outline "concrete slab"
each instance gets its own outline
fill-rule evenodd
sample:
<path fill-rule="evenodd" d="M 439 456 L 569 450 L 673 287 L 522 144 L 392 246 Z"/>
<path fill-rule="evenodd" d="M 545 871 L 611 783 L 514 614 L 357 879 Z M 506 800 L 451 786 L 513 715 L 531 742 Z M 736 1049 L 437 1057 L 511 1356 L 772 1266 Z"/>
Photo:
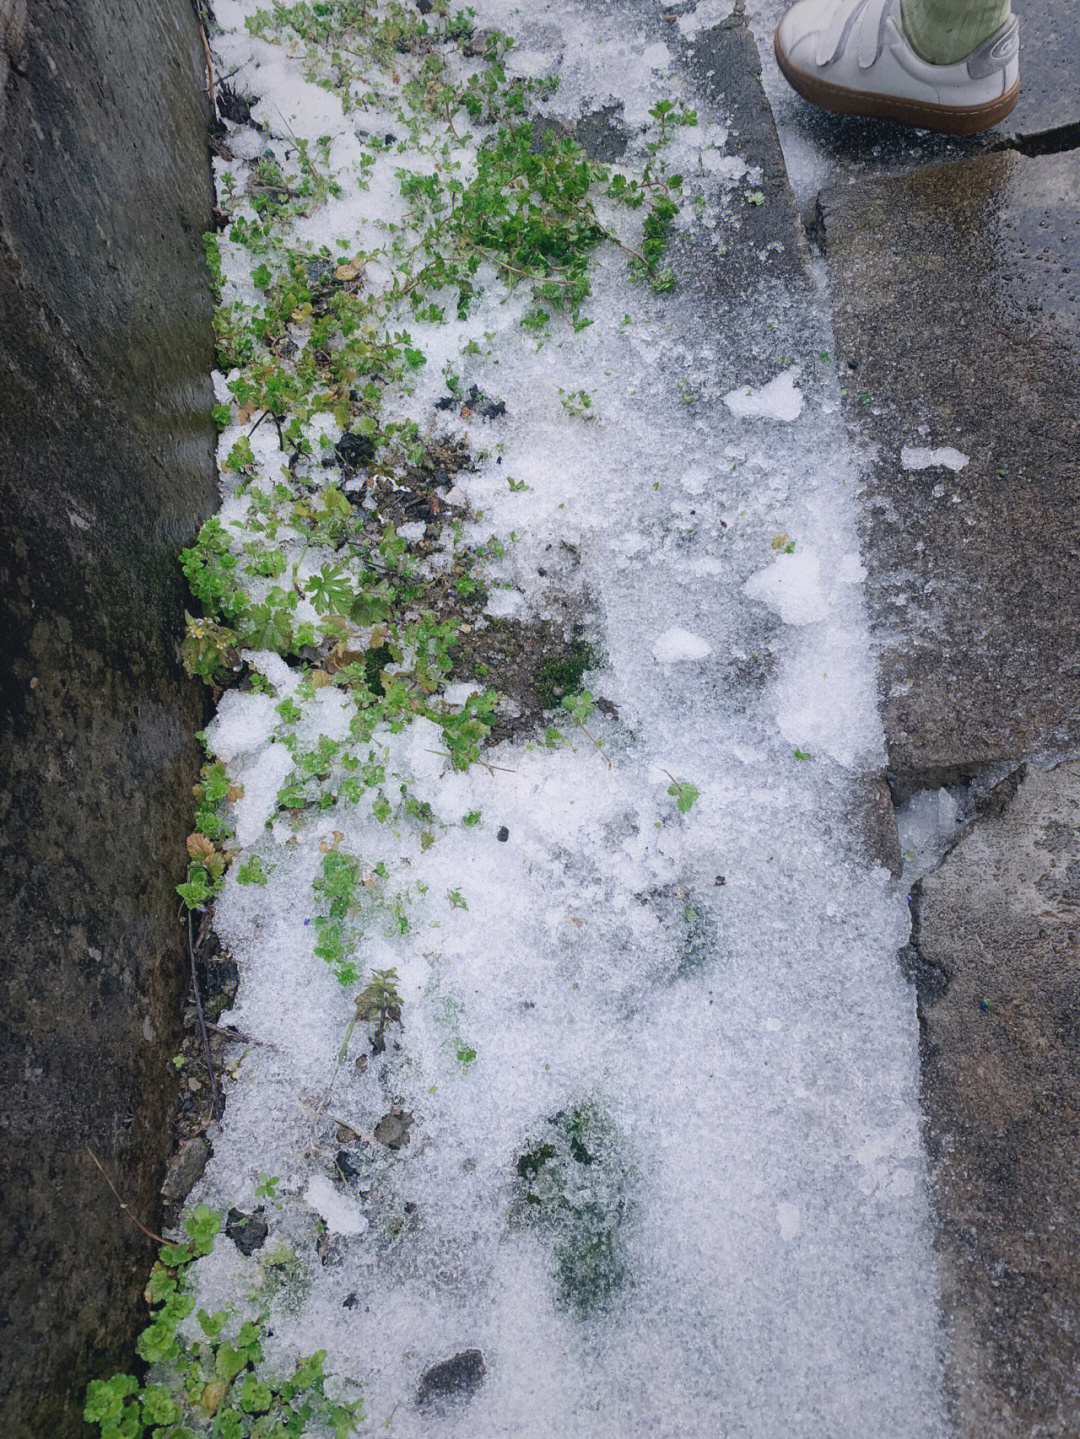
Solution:
<path fill-rule="evenodd" d="M 991 135 L 1024 145 L 1070 127 L 1080 132 L 1080 7 L 1071 0 L 1016 0 L 1013 7 L 1021 20 L 1021 97 L 1013 114 Z M 1071 136 L 1071 144 L 1080 143 L 1080 133 Z"/>
<path fill-rule="evenodd" d="M 919 990 L 922 1045 L 922 1084 L 947 1326 L 948 1378 L 956 1432 L 960 1439 L 1001 1439 L 1038 1434 L 1045 1439 L 1074 1439 L 1080 1414 L 1080 1256 L 1075 1241 L 1080 1199 L 1080 1078 L 1075 1057 L 1080 1009 L 1080 764 L 1069 763 L 1051 772 L 1029 770 L 999 789 L 996 810 L 977 822 L 915 895 L 912 961 Z"/>
<path fill-rule="evenodd" d="M 1080 152 L 1031 158 L 1010 152 L 826 191 L 822 198 L 839 362 L 846 371 L 848 418 L 876 454 L 868 476 L 867 599 L 882 648 L 881 695 L 890 765 L 901 789 L 960 780 L 987 763 L 1073 747 L 1080 742 L 1080 610 L 1076 598 L 1080 537 Z"/>
<path fill-rule="evenodd" d="M 759 206 L 748 205 L 740 195 L 734 201 L 738 229 L 725 233 L 723 246 L 708 243 L 699 247 L 692 269 L 694 282 L 704 293 L 721 294 L 732 303 L 735 314 L 745 309 L 747 291 L 758 287 L 762 279 L 782 279 L 811 288 L 809 253 L 788 178 L 772 112 L 762 86 L 762 67 L 746 19 L 740 14 L 698 34 L 684 46 L 689 69 L 707 99 L 710 113 L 702 118 L 722 117 L 728 128 L 730 149 L 748 165 L 761 170 L 760 189 L 766 200 Z"/>

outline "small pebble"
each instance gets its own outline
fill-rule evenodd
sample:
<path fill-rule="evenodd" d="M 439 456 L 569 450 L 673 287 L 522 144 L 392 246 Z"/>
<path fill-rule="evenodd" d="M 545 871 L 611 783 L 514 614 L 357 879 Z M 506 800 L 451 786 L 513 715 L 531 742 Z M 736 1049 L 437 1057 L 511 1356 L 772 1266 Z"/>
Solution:
<path fill-rule="evenodd" d="M 497 838 L 499 842 L 506 842 L 509 838 L 509 829 L 505 826 L 501 826 L 497 832 Z"/>

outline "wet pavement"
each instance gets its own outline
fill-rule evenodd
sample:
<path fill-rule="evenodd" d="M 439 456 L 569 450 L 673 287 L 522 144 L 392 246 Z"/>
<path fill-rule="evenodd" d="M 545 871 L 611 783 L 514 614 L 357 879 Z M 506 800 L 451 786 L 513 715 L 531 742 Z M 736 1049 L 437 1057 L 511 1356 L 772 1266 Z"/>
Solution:
<path fill-rule="evenodd" d="M 1080 356 L 1077 352 L 1080 289 L 1080 152 L 1031 158 L 1008 152 L 825 191 L 822 201 L 839 361 L 846 374 L 848 411 L 857 434 L 877 455 L 868 469 L 866 510 L 869 608 L 883 648 L 880 680 L 890 765 L 902 790 L 955 782 L 982 765 L 1071 748 L 1080 740 L 1080 616 L 1074 603 L 1080 527 Z"/>
<path fill-rule="evenodd" d="M 963 837 L 940 868 L 923 882 L 916 899 L 912 959 L 919 987 L 923 1051 L 922 1099 L 927 1113 L 931 1174 L 937 1202 L 944 1311 L 950 1334 L 949 1386 L 956 1431 L 966 1439 L 997 1439 L 1015 1435 L 1075 1435 L 1080 1411 L 1080 1342 L 1077 1325 L 1080 1260 L 1075 1247 L 1075 1219 L 1080 1202 L 1080 1161 L 1075 1142 L 1080 1109 L 1075 1060 L 1080 997 L 1076 912 L 1080 881 L 1080 766 L 1072 762 L 1049 772 L 1030 769 L 1002 785 L 989 812 Z"/>

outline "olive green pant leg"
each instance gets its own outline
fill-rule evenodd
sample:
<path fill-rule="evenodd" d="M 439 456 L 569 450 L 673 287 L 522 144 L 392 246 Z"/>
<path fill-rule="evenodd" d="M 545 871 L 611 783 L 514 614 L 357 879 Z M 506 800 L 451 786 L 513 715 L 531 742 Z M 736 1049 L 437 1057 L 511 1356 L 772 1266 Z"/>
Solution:
<path fill-rule="evenodd" d="M 1009 0 L 902 0 L 902 22 L 905 35 L 910 45 L 922 59 L 932 64 L 946 65 L 957 63 L 969 55 L 1009 19 L 1011 12 Z"/>

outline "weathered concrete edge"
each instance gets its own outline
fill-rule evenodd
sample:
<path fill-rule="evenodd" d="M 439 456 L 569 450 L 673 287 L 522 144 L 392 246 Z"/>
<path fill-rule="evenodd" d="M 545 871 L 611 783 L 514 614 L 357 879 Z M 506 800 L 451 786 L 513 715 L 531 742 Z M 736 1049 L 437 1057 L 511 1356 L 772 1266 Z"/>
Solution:
<path fill-rule="evenodd" d="M 947 1337 L 946 1383 L 952 1421 L 960 1439 L 1016 1439 L 1034 1433 L 1071 1439 L 1079 1403 L 1080 1270 L 1068 1239 L 1080 1197 L 1080 1169 L 1075 1146 L 1080 1086 L 1072 1054 L 1080 991 L 1075 894 L 1080 868 L 1080 782 L 1076 760 L 1049 767 L 1021 766 L 989 793 L 983 811 L 964 829 L 941 864 L 912 890 L 912 940 L 902 957 L 918 992 L 923 1099 Z"/>
<path fill-rule="evenodd" d="M 175 554 L 215 505 L 214 436 L 210 422 L 211 304 L 201 251 L 211 200 L 202 45 L 188 0 L 125 0 L 110 7 L 59 0 L 47 8 L 14 5 L 0 29 L 0 484 L 5 517 L 0 563 L 2 738 L 0 760 L 0 889 L 8 925 L 0 1035 L 5 1222 L 0 1237 L 0 1407 L 11 1439 L 60 1439 L 89 1432 L 80 1419 L 85 1381 L 127 1362 L 143 1315 L 141 1294 L 153 1248 L 118 1207 L 87 1155 L 94 1148 L 136 1215 L 155 1220 L 173 1091 L 166 1059 L 175 1046 L 184 987 L 184 944 L 173 886 L 181 875 L 205 699 L 178 664 L 184 594 Z"/>

